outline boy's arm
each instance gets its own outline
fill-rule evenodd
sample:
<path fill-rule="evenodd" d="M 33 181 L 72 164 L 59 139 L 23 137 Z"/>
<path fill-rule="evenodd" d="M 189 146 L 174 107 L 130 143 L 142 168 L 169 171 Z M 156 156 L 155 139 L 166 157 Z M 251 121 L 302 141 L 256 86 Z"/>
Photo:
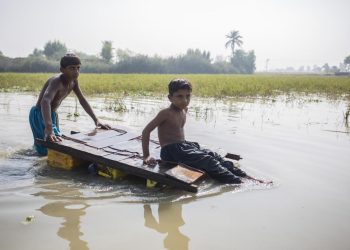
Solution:
<path fill-rule="evenodd" d="M 165 119 L 166 115 L 164 110 L 162 111 L 160 111 L 156 117 L 146 125 L 146 126 L 142 132 L 142 140 L 143 158 L 145 163 L 148 164 L 152 165 L 156 163 L 155 159 L 154 158 L 150 156 L 149 147 L 150 135 L 152 131 L 162 123 Z"/>
<path fill-rule="evenodd" d="M 62 140 L 54 134 L 53 131 L 52 126 L 51 107 L 51 103 L 59 89 L 59 85 L 57 84 L 49 84 L 44 93 L 40 104 L 41 110 L 42 115 L 45 126 L 44 135 L 44 140 L 47 140 L 55 142 L 60 141 Z"/>
<path fill-rule="evenodd" d="M 96 116 L 93 111 L 93 110 L 83 94 L 78 84 L 78 82 L 77 81 L 73 89 L 73 90 L 76 95 L 78 99 L 80 104 L 93 120 L 96 126 L 99 127 L 106 129 L 110 129 L 112 127 L 108 124 L 102 124 Z"/>

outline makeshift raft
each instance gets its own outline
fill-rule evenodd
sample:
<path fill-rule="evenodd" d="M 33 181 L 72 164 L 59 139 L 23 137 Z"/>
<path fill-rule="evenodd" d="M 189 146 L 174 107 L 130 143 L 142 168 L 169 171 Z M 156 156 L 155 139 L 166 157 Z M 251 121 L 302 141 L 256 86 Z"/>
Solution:
<path fill-rule="evenodd" d="M 192 168 L 186 165 L 168 162 L 157 161 L 155 166 L 147 165 L 143 163 L 142 150 L 142 138 L 135 133 L 120 129 L 114 128 L 109 130 L 99 129 L 95 129 L 86 133 L 78 133 L 67 136 L 64 135 L 61 142 L 53 142 L 36 139 L 36 143 L 44 146 L 49 149 L 48 158 L 49 165 L 68 169 L 83 165 L 87 167 L 93 163 L 97 165 L 99 169 L 99 174 L 115 179 L 115 178 L 129 174 L 141 177 L 147 180 L 148 183 L 158 183 L 167 185 L 179 189 L 191 192 L 198 192 L 198 187 L 195 183 L 199 181 L 204 176 L 204 172 L 200 170 Z M 150 140 L 150 155 L 159 156 L 160 148 L 158 141 L 154 140 Z M 241 158 L 237 155 L 227 154 L 226 157 L 238 160 Z"/>

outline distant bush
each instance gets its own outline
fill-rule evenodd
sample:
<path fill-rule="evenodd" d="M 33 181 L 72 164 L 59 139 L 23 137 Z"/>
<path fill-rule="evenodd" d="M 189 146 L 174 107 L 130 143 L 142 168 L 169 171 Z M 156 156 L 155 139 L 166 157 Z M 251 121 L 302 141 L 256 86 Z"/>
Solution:
<path fill-rule="evenodd" d="M 151 57 L 146 55 L 138 54 L 133 54 L 131 51 L 118 50 L 119 55 L 116 63 L 110 63 L 105 60 L 98 57 L 85 54 L 81 52 L 77 52 L 82 61 L 81 71 L 87 73 L 148 73 L 171 74 L 201 74 L 205 73 L 212 74 L 232 73 L 251 74 L 255 72 L 255 56 L 253 50 L 247 53 L 242 50 L 237 50 L 230 62 L 222 61 L 213 63 L 210 57 L 210 52 L 202 51 L 198 49 L 189 49 L 185 54 L 174 57 L 163 58 L 156 56 Z M 33 54 L 25 58 L 9 58 L 0 54 L 0 72 L 59 72 L 59 61 L 55 53 L 49 57 L 38 51 L 34 51 Z M 60 50 L 64 51 L 64 47 Z"/>

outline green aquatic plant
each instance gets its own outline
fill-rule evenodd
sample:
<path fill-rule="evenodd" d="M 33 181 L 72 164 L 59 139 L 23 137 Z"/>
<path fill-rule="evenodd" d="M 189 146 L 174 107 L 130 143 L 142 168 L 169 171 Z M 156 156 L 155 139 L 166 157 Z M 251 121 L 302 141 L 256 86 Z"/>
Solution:
<path fill-rule="evenodd" d="M 123 98 L 113 98 L 113 100 L 108 99 L 105 101 L 106 105 L 106 110 L 110 111 L 119 112 L 125 112 L 127 109 L 125 104 Z"/>
<path fill-rule="evenodd" d="M 79 117 L 80 115 L 78 111 L 78 101 L 76 97 L 75 99 L 75 109 L 74 114 L 73 112 L 74 117 Z"/>
<path fill-rule="evenodd" d="M 344 122 L 346 127 L 349 127 L 349 123 L 350 109 L 350 103 L 349 103 L 348 107 L 344 114 Z"/>

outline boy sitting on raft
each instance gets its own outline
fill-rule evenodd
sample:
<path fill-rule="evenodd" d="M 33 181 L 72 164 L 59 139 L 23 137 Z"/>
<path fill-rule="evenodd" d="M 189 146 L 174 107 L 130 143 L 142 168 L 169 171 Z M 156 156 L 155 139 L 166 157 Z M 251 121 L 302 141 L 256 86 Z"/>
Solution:
<path fill-rule="evenodd" d="M 62 101 L 73 91 L 76 95 L 81 105 L 93 120 L 96 126 L 108 129 L 111 127 L 107 124 L 102 124 L 95 115 L 91 107 L 81 91 L 78 81 L 81 63 L 80 59 L 74 54 L 67 54 L 61 58 L 60 67 L 61 74 L 54 76 L 47 80 L 39 95 L 36 105 L 31 108 L 29 116 L 29 120 L 34 139 L 38 138 L 55 142 L 61 141 L 58 116 L 56 112 Z M 38 154 L 43 155 L 47 155 L 47 150 L 44 146 L 38 145 L 34 142 L 34 146 Z"/>
<path fill-rule="evenodd" d="M 161 110 L 157 115 L 143 130 L 142 135 L 143 158 L 145 164 L 153 165 L 157 161 L 149 154 L 149 146 L 150 134 L 157 126 L 158 130 L 158 136 L 161 148 L 161 152 L 160 156 L 162 160 L 180 163 L 205 171 L 211 177 L 222 183 L 241 184 L 241 178 L 251 179 L 263 183 L 264 181 L 256 179 L 248 175 L 243 171 L 234 166 L 232 162 L 224 159 L 218 154 L 207 149 L 201 148 L 199 144 L 195 142 L 190 142 L 185 140 L 184 131 L 185 122 L 192 91 L 192 87 L 190 82 L 184 79 L 174 79 L 168 84 L 169 93 L 168 97 L 171 104 L 168 108 Z"/>

